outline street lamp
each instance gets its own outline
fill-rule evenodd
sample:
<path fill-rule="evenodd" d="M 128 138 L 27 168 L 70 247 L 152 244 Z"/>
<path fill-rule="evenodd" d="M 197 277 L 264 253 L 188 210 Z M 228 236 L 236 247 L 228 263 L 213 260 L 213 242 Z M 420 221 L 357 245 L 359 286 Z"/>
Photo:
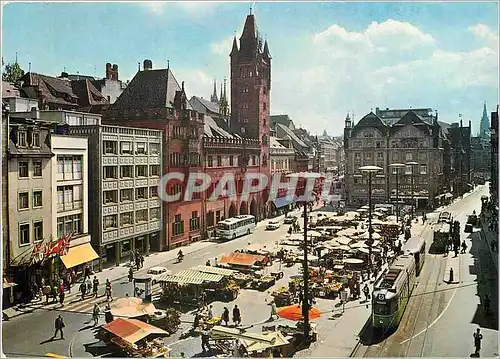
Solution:
<path fill-rule="evenodd" d="M 369 222 L 368 225 L 368 229 L 369 237 L 367 242 L 369 249 L 369 265 L 371 265 L 372 246 L 373 242 L 372 236 L 373 232 L 372 223 L 372 174 L 376 173 L 383 168 L 376 166 L 363 166 L 359 168 L 361 172 L 368 174 L 368 195 L 369 205 L 368 203 L 369 209 L 368 218 Z"/>
<path fill-rule="evenodd" d="M 415 202 L 414 183 L 415 172 L 414 171 L 414 166 L 418 165 L 418 163 L 416 162 L 408 162 L 405 164 L 411 166 L 411 172 L 412 190 L 412 205 L 411 220 L 413 220 L 415 211 L 416 204 Z"/>
<path fill-rule="evenodd" d="M 400 175 L 399 171 L 400 169 L 405 167 L 405 164 L 399 163 L 394 163 L 389 165 L 389 167 L 397 169 L 396 170 L 396 216 L 396 222 L 399 223 L 399 173 Z"/>

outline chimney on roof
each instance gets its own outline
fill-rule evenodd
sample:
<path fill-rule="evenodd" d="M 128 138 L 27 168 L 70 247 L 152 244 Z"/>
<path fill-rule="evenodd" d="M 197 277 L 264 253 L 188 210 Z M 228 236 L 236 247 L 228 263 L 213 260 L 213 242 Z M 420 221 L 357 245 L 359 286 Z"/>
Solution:
<path fill-rule="evenodd" d="M 106 63 L 106 79 L 111 80 L 118 81 L 118 65 L 115 64 L 111 65 L 111 63 Z"/>
<path fill-rule="evenodd" d="M 148 59 L 146 59 L 145 61 L 144 59 L 143 66 L 143 70 L 145 71 L 152 70 L 152 61 Z"/>

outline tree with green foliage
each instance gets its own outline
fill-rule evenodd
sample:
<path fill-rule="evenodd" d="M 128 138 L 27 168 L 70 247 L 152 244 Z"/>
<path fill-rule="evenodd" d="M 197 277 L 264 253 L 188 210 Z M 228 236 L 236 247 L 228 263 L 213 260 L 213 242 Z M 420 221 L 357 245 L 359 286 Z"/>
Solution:
<path fill-rule="evenodd" d="M 24 75 L 24 71 L 17 62 L 13 63 L 14 64 L 9 63 L 6 65 L 2 73 L 2 80 L 4 81 L 11 82 L 15 82 L 19 79 Z"/>

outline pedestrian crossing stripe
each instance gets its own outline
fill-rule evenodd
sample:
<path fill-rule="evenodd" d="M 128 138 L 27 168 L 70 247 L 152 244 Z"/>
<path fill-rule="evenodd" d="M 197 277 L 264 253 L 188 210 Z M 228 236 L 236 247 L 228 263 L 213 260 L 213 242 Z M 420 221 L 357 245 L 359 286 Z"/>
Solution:
<path fill-rule="evenodd" d="M 111 305 L 112 301 L 108 302 L 105 295 L 98 297 L 88 297 L 82 300 L 80 296 L 72 299 L 74 300 L 67 303 L 62 307 L 58 308 L 70 312 L 87 313 L 92 313 L 95 303 L 99 306 L 105 306 L 107 302 Z M 158 287 L 153 289 L 152 297 L 152 301 L 160 299 L 161 295 L 161 288 Z M 114 298 L 115 300 L 118 298 Z"/>

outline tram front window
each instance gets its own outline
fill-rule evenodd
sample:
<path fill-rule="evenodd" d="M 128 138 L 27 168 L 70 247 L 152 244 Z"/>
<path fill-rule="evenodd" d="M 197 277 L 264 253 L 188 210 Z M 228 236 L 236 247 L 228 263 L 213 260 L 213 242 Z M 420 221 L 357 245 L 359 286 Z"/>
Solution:
<path fill-rule="evenodd" d="M 380 315 L 388 315 L 390 312 L 388 303 L 382 303 L 376 302 L 374 305 L 373 310 L 375 314 Z"/>

